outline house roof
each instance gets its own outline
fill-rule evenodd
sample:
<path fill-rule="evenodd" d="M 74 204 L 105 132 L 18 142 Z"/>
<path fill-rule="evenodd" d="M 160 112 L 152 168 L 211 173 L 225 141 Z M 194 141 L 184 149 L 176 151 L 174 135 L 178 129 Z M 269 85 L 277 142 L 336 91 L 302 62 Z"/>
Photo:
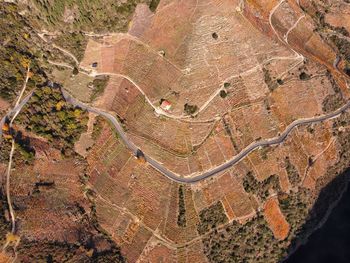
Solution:
<path fill-rule="evenodd" d="M 169 101 L 165 100 L 163 100 L 160 106 L 161 106 L 161 108 L 165 110 L 169 110 L 171 107 L 171 103 Z"/>
<path fill-rule="evenodd" d="M 171 106 L 171 103 L 169 101 L 165 100 L 163 100 L 161 104 L 162 107 L 169 106 Z"/>

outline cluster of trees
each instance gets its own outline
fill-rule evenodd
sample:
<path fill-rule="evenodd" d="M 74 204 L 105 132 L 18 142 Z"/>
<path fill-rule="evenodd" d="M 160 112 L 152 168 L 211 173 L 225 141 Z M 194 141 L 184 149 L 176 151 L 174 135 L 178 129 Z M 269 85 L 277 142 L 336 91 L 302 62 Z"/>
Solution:
<path fill-rule="evenodd" d="M 34 160 L 35 154 L 35 150 L 31 145 L 30 138 L 22 134 L 22 132 L 13 130 L 12 135 L 13 133 L 13 138 L 15 142 L 15 149 L 13 157 L 13 162 L 15 165 L 24 164 L 31 164 Z M 12 140 L 10 139 L 3 139 L 1 143 L 0 159 L 0 163 L 8 163 L 11 149 L 12 145 Z"/>
<path fill-rule="evenodd" d="M 32 0 L 28 5 L 29 12 L 25 12 L 26 19 L 32 23 L 35 27 L 46 28 L 50 31 L 57 33 L 53 38 L 53 42 L 74 54 L 79 61 L 82 60 L 87 43 L 87 38 L 83 32 L 95 32 L 99 33 L 116 32 L 126 32 L 131 18 L 138 3 L 144 3 L 148 5 L 152 11 L 156 10 L 159 0 L 128 0 L 124 1 L 104 0 L 57 0 L 53 1 L 39 0 Z M 53 48 L 52 50 L 45 54 L 54 60 L 62 60 L 62 54 Z M 74 64 L 70 57 L 66 56 L 65 59 L 69 58 L 72 66 Z"/>
<path fill-rule="evenodd" d="M 93 128 L 92 137 L 95 141 L 101 133 L 103 128 L 103 123 L 105 120 L 100 116 L 96 116 L 95 121 Z"/>
<path fill-rule="evenodd" d="M 278 176 L 274 174 L 270 176 L 264 180 L 259 182 L 255 177 L 251 171 L 249 171 L 243 180 L 243 186 L 246 192 L 254 194 L 262 200 L 266 200 L 266 199 L 269 195 L 269 190 L 272 189 L 277 193 L 281 191 Z"/>
<path fill-rule="evenodd" d="M 288 175 L 289 182 L 294 186 L 298 185 L 301 181 L 300 176 L 294 165 L 291 162 L 288 156 L 285 159 L 285 168 Z"/>
<path fill-rule="evenodd" d="M 340 158 L 335 167 L 336 171 L 333 173 L 338 173 L 342 172 L 349 167 L 350 167 L 350 137 L 348 133 L 340 130 L 339 128 L 341 127 L 345 127 L 350 125 L 350 113 L 348 112 L 344 112 L 343 114 L 336 119 L 335 120 L 333 126 L 333 133 L 336 137 L 340 146 L 341 144 L 341 148 L 339 152 L 339 158 Z"/>
<path fill-rule="evenodd" d="M 18 131 L 17 131 L 14 139 L 16 144 L 16 149 L 17 149 L 20 156 L 15 156 L 14 160 L 15 160 L 16 163 L 21 162 L 30 163 L 33 161 L 34 161 L 35 154 L 35 150 L 31 145 L 30 138 L 26 136 L 23 136 L 22 132 Z M 17 152 L 14 154 L 18 155 Z"/>
<path fill-rule="evenodd" d="M 86 48 L 87 42 L 87 38 L 82 32 L 78 31 L 77 32 L 67 33 L 63 33 L 54 39 L 54 42 L 59 46 L 69 51 L 76 56 L 76 57 L 80 62 L 83 58 L 84 52 Z"/>
<path fill-rule="evenodd" d="M 87 113 L 81 109 L 70 105 L 66 103 L 60 89 L 56 89 L 48 87 L 42 87 L 44 88 L 37 89 L 29 101 L 24 107 L 20 115 L 18 116 L 17 121 L 28 130 L 46 138 L 51 142 L 53 146 L 61 150 L 62 154 L 69 157 L 73 152 L 73 147 L 75 142 L 79 137 L 82 132 L 86 130 L 86 125 L 88 120 Z"/>
<path fill-rule="evenodd" d="M 336 35 L 332 35 L 330 38 L 330 39 L 334 44 L 337 48 L 340 55 L 349 63 L 350 61 L 350 42 L 343 38 L 339 37 Z"/>
<path fill-rule="evenodd" d="M 36 42 L 30 33 L 30 27 L 24 19 L 17 13 L 18 11 L 17 5 L 8 3 L 2 3 L 0 6 L 0 57 L 2 62 L 0 72 L 0 95 L 4 100 L 12 101 L 22 86 L 26 75 L 26 71 L 29 64 L 32 72 L 32 76 L 27 84 L 28 88 L 32 88 L 41 83 L 44 82 L 45 74 L 39 67 L 37 64 L 37 59 L 40 54 L 39 50 L 36 46 Z"/>
<path fill-rule="evenodd" d="M 115 248 L 107 252 L 99 253 L 94 254 L 94 250 L 87 250 L 80 246 L 75 244 L 69 244 L 61 242 L 49 241 L 37 241 L 21 240 L 20 245 L 17 250 L 21 254 L 18 258 L 23 260 L 23 262 L 45 262 L 49 263 L 58 262 L 76 262 L 107 263 L 112 262 L 119 263 L 126 262 L 122 256 L 120 250 Z"/>
<path fill-rule="evenodd" d="M 199 214 L 200 222 L 197 227 L 198 233 L 203 234 L 216 227 L 227 222 L 228 220 L 221 202 L 219 201 L 212 205 L 207 208 L 203 209 Z"/>
<path fill-rule="evenodd" d="M 246 223 L 242 225 L 234 221 L 218 231 L 215 231 L 203 239 L 204 247 L 204 251 L 210 262 L 252 262 L 256 263 L 277 262 L 282 256 L 281 244 L 279 244 L 268 227 L 263 215 L 259 214 L 257 216 Z"/>
<path fill-rule="evenodd" d="M 298 235 L 300 238 L 301 232 L 301 227 L 304 225 L 308 218 L 309 210 L 311 206 L 311 201 L 312 197 L 309 191 L 304 188 L 299 188 L 297 192 L 292 192 L 288 194 L 279 193 L 278 197 L 280 208 L 290 226 L 290 236 L 295 237 Z"/>
<path fill-rule="evenodd" d="M 272 150 L 271 149 L 269 146 L 265 146 L 261 148 L 259 152 L 262 159 L 263 160 L 267 160 L 268 158 L 268 152 Z"/>
<path fill-rule="evenodd" d="M 184 196 L 184 186 L 182 185 L 180 185 L 178 191 L 178 218 L 177 222 L 178 226 L 185 227 L 186 225 L 186 210 Z"/>
<path fill-rule="evenodd" d="M 309 192 L 302 188 L 299 192 L 288 194 L 278 194 L 281 210 L 285 216 L 291 227 L 288 237 L 282 241 L 275 239 L 272 232 L 269 228 L 265 219 L 262 213 L 258 213 L 254 218 L 244 224 L 240 224 L 234 221 L 218 230 L 211 233 L 207 236 L 203 238 L 204 247 L 204 251 L 210 262 L 249 262 L 253 263 L 279 262 L 287 256 L 289 249 L 292 249 L 291 242 L 294 244 L 297 236 L 305 235 L 306 231 L 302 227 L 308 219 L 309 210 L 311 206 L 311 197 Z"/>
<path fill-rule="evenodd" d="M 155 12 L 158 5 L 160 1 L 161 0 L 151 0 L 151 1 L 149 5 L 151 11 L 154 12 Z"/>
<path fill-rule="evenodd" d="M 38 0 L 33 0 L 34 3 L 41 14 L 40 18 L 45 21 L 45 26 L 53 30 L 70 29 L 74 31 L 101 32 L 107 32 L 126 31 L 130 18 L 131 18 L 137 4 L 142 3 L 149 5 L 151 10 L 155 11 L 160 0 L 128 0 L 124 1 L 104 0 L 58 0 L 54 1 Z M 66 20 L 65 13 L 68 9 L 71 11 L 73 18 L 70 22 Z M 40 20 L 39 23 L 43 23 Z"/>
<path fill-rule="evenodd" d="M 2 140 L 1 144 L 0 157 L 0 163 L 8 163 L 11 149 L 11 144 L 9 140 Z"/>
<path fill-rule="evenodd" d="M 325 21 L 325 15 L 326 10 L 322 11 L 323 10 L 318 10 L 315 15 L 314 19 L 318 25 L 318 30 L 321 30 L 325 28 L 333 31 L 337 33 L 346 37 L 349 37 L 349 33 L 345 27 L 335 27 L 329 24 Z M 350 61 L 350 43 L 344 38 L 340 37 L 336 34 L 332 34 L 329 39 L 330 39 L 333 44 L 338 48 L 339 53 L 345 60 Z M 323 8 L 320 5 L 319 8 Z"/>

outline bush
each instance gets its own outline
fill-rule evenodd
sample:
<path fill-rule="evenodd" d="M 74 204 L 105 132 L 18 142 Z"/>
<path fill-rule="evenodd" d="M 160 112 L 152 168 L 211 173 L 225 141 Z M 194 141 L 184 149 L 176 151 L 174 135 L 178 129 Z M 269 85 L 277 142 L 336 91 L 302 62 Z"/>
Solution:
<path fill-rule="evenodd" d="M 155 12 L 158 5 L 160 1 L 161 0 L 152 0 L 149 6 L 150 10 L 153 12 Z"/>
<path fill-rule="evenodd" d="M 78 68 L 76 67 L 75 66 L 72 72 L 73 75 L 77 75 L 79 72 Z"/>
<path fill-rule="evenodd" d="M 191 105 L 187 103 L 184 105 L 184 112 L 185 110 L 186 114 L 191 115 L 195 113 L 198 109 L 198 106 L 194 105 Z"/>
<path fill-rule="evenodd" d="M 226 98 L 227 96 L 227 92 L 225 90 L 221 90 L 220 93 L 220 97 L 222 98 Z"/>
<path fill-rule="evenodd" d="M 94 79 L 92 83 L 93 87 L 93 90 L 91 96 L 91 101 L 95 100 L 96 98 L 102 94 L 105 88 L 106 87 L 109 80 L 109 76 L 101 76 L 103 77 L 98 77 Z"/>
<path fill-rule="evenodd" d="M 224 88 L 229 88 L 231 85 L 231 83 L 227 82 L 224 83 Z"/>
<path fill-rule="evenodd" d="M 309 80 L 310 79 L 310 75 L 304 72 L 301 72 L 299 76 L 299 79 L 302 80 Z"/>

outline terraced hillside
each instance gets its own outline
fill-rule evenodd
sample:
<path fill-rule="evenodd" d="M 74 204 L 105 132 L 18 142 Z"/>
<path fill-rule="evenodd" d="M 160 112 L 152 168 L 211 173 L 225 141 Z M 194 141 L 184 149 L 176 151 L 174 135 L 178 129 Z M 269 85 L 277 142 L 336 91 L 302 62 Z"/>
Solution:
<path fill-rule="evenodd" d="M 14 231 L 7 230 L 12 223 L 8 215 L 1 219 L 4 248 L 0 256 L 27 261 L 36 257 L 47 261 L 106 262 L 281 262 L 321 222 L 348 182 L 348 177 L 340 176 L 349 166 L 349 113 L 345 105 L 350 105 L 349 46 L 348 25 L 335 15 L 342 9 L 340 16 L 346 17 L 348 4 L 338 0 L 331 4 L 326 1 L 262 0 L 219 0 L 99 1 L 36 1 L 10 5 L 13 13 L 22 17 L 44 51 L 42 56 L 29 58 L 43 74 L 44 85 L 31 85 L 37 89 L 25 105 L 6 116 L 2 145 L 6 146 L 0 166 L 4 188 L 9 184 L 15 215 Z M 21 161 L 20 149 L 31 149 L 31 161 Z M 7 169 L 8 159 L 14 159 L 15 169 Z M 16 153 L 8 158 L 12 141 Z M 7 170 L 11 172 L 10 183 L 5 175 Z M 10 119 L 18 114 L 13 126 Z M 37 251 L 36 246 L 44 246 L 42 251 Z M 20 133 L 24 141 L 13 135 Z M 10 208 L 5 204 L 5 215 Z M 210 178 L 201 175 L 211 173 Z"/>

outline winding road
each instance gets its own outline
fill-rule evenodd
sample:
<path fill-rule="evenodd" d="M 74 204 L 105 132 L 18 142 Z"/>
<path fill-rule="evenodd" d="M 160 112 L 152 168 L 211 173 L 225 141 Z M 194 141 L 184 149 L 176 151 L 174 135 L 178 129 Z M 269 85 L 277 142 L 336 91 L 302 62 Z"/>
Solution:
<path fill-rule="evenodd" d="M 250 144 L 239 153 L 226 162 L 202 173 L 196 173 L 186 177 L 182 176 L 171 171 L 165 167 L 160 163 L 148 155 L 144 154 L 145 160 L 155 169 L 171 180 L 181 183 L 191 184 L 209 178 L 222 172 L 236 164 L 246 157 L 248 154 L 261 147 L 276 145 L 283 143 L 294 128 L 304 125 L 320 122 L 337 117 L 350 108 L 350 100 L 347 103 L 333 112 L 324 115 L 308 118 L 296 120 L 287 126 L 285 130 L 276 137 L 268 139 L 256 141 Z M 142 151 L 133 142 L 129 140 L 128 135 L 124 132 L 123 128 L 115 116 L 112 114 L 83 103 L 73 97 L 67 92 L 62 90 L 63 95 L 68 103 L 99 115 L 107 119 L 112 123 L 124 144 L 136 156 L 138 151 Z M 272 17 L 274 13 L 285 0 L 280 0 L 276 6 L 270 11 L 269 18 L 269 22 L 273 31 L 281 42 L 287 44 L 296 55 L 293 59 L 301 58 L 301 63 L 304 59 L 304 56 L 295 51 L 288 43 L 288 34 L 296 27 L 298 23 L 304 16 L 299 17 L 298 19 L 285 35 L 283 40 L 279 35 L 272 24 Z M 0 121 L 1 126 L 4 122 L 6 117 L 16 116 L 18 113 L 27 102 L 32 94 L 31 92 L 20 104 L 16 106 Z M 54 45 L 54 48 L 58 49 L 72 58 L 78 66 L 79 64 L 78 60 L 71 53 L 64 49 Z M 133 83 L 138 88 L 143 95 L 145 93 L 129 78 L 122 76 Z M 336 69 L 340 59 L 338 56 L 333 65 Z M 37 34 L 46 42 L 47 41 L 44 36 L 45 32 L 41 34 Z M 51 62 L 53 64 L 63 66 L 67 66 L 66 64 Z M 1 141 L 2 132 L 0 128 L 0 143 Z M 215 97 L 220 90 L 219 90 L 211 97 Z M 238 9 L 241 13 L 242 8 L 240 7 Z M 95 73 L 95 75 L 103 75 L 103 73 L 99 74 Z M 157 113 L 157 108 L 153 107 L 155 110 Z M 69 64 L 68 68 L 72 68 Z M 153 104 L 149 101 L 151 105 Z"/>
<path fill-rule="evenodd" d="M 169 170 L 160 163 L 148 155 L 144 154 L 146 161 L 155 169 L 170 179 L 179 183 L 191 184 L 211 177 L 222 172 L 236 164 L 246 157 L 248 154 L 261 147 L 282 144 L 293 129 L 299 126 L 320 122 L 337 117 L 350 108 L 350 100 L 345 105 L 330 113 L 324 115 L 308 118 L 296 120 L 289 124 L 283 133 L 276 137 L 264 140 L 257 141 L 250 144 L 239 153 L 228 161 L 212 169 L 206 171 L 200 174 L 195 174 L 190 177 L 184 177 Z M 112 114 L 103 111 L 92 107 L 81 102 L 74 98 L 65 91 L 62 91 L 64 98 L 65 96 L 66 101 L 87 111 L 95 113 L 106 118 L 112 123 L 123 142 L 133 153 L 136 156 L 137 151 L 141 150 L 129 140 L 127 135 L 118 121 Z"/>
<path fill-rule="evenodd" d="M 32 91 L 28 93 L 24 99 L 8 112 L 0 121 L 0 128 L 1 126 L 0 133 L 0 144 L 2 140 L 2 128 L 7 118 L 10 119 L 12 119 L 12 117 L 18 115 L 18 114 L 26 103 L 28 102 L 31 97 L 33 93 L 33 91 Z"/>
<path fill-rule="evenodd" d="M 148 155 L 144 154 L 145 160 L 155 169 L 170 179 L 179 183 L 192 184 L 214 176 L 222 172 L 236 164 L 246 157 L 249 154 L 260 147 L 276 145 L 283 143 L 294 128 L 304 125 L 325 121 L 337 117 L 350 108 L 350 100 L 345 105 L 330 113 L 324 115 L 308 118 L 296 120 L 287 126 L 283 133 L 279 134 L 279 136 L 268 139 L 253 142 L 236 155 L 226 162 L 202 173 L 191 174 L 191 177 L 184 177 L 169 170 L 160 163 Z M 116 117 L 109 113 L 81 102 L 72 96 L 66 91 L 62 89 L 62 93 L 66 101 L 71 104 L 78 107 L 101 116 L 105 118 L 111 122 L 116 130 L 120 138 L 129 150 L 136 156 L 137 152 L 141 150 L 133 142 L 129 140 L 128 136 L 119 122 Z M 1 127 L 5 121 L 5 119 L 18 114 L 22 108 L 28 101 L 33 93 L 32 91 L 15 107 L 5 116 L 1 119 L 0 123 Z M 1 143 L 2 131 L 0 128 L 0 141 Z"/>

